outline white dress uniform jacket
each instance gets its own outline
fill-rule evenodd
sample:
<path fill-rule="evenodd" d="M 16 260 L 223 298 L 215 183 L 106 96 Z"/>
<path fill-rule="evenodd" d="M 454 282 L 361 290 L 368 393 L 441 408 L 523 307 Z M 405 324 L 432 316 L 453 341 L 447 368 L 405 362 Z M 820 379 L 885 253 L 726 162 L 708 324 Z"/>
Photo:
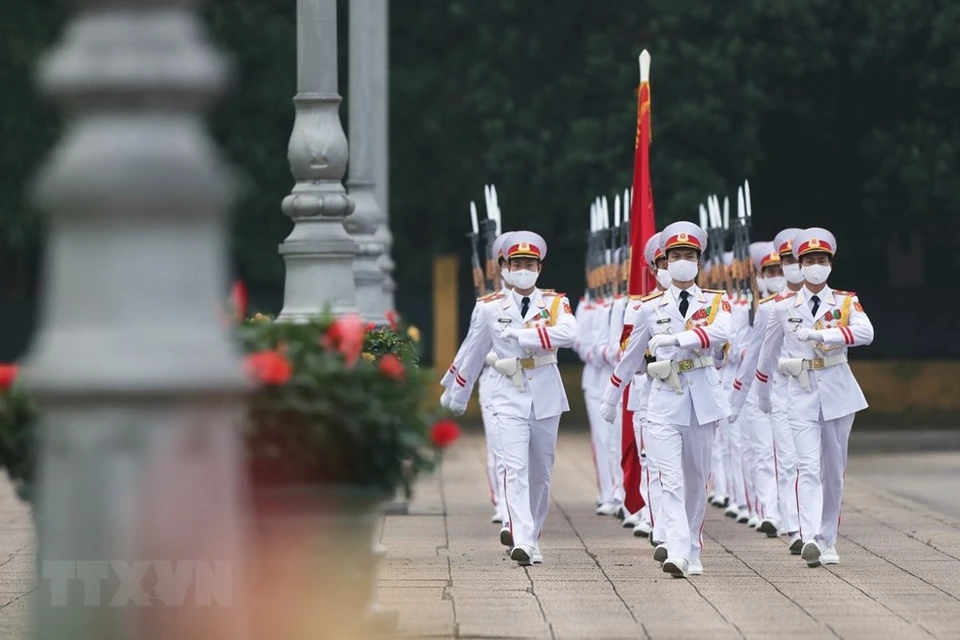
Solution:
<path fill-rule="evenodd" d="M 731 319 L 731 306 L 725 292 L 701 289 L 695 285 L 687 289 L 691 296 L 685 317 L 681 316 L 678 307 L 680 290 L 673 286 L 664 293 L 653 294 L 641 302 L 639 314 L 627 346 L 604 392 L 604 402 L 615 404 L 623 386 L 623 380 L 632 378 L 642 367 L 646 350 L 651 337 L 660 334 L 674 334 L 679 342 L 679 346 L 664 346 L 655 355 L 658 361 L 671 360 L 675 362 L 710 360 L 710 365 L 679 373 L 680 387 L 679 393 L 664 381 L 657 379 L 651 381 L 650 395 L 647 410 L 648 419 L 668 424 L 687 425 L 691 423 L 691 412 L 695 411 L 699 425 L 714 422 L 729 416 L 729 405 L 722 387 L 719 373 L 712 363 L 712 350 L 726 343 L 729 338 Z"/>
<path fill-rule="evenodd" d="M 756 375 L 760 388 L 761 406 L 772 404 L 769 377 L 776 368 L 788 375 L 787 384 L 792 418 L 812 421 L 837 419 L 866 409 L 868 404 L 846 360 L 848 348 L 872 344 L 875 329 L 853 292 L 836 291 L 826 287 L 817 294 L 821 301 L 815 319 L 812 313 L 811 293 L 806 287 L 795 294 L 791 292 L 774 303 L 760 355 Z M 796 336 L 796 330 L 801 327 L 823 330 L 824 343 L 801 341 Z"/>
<path fill-rule="evenodd" d="M 551 356 L 555 358 L 557 349 L 572 347 L 577 337 L 577 323 L 566 298 L 562 297 L 557 308 L 556 325 L 524 327 L 545 319 L 557 294 L 545 294 L 536 288 L 530 296 L 530 304 L 526 318 L 521 317 L 520 308 L 521 296 L 515 292 L 505 295 L 498 295 L 482 304 L 479 309 L 474 339 L 466 341 L 461 366 L 451 390 L 451 397 L 462 401 L 468 398 L 490 351 L 494 351 L 498 359 L 524 359 Z M 556 416 L 570 409 L 558 367 L 553 363 L 521 370 L 522 375 L 518 377 L 523 388 L 518 388 L 512 378 L 500 374 L 493 382 L 491 403 L 495 413 L 530 418 L 532 409 L 535 420 Z M 507 328 L 519 330 L 519 341 L 505 339 L 500 335 Z"/>

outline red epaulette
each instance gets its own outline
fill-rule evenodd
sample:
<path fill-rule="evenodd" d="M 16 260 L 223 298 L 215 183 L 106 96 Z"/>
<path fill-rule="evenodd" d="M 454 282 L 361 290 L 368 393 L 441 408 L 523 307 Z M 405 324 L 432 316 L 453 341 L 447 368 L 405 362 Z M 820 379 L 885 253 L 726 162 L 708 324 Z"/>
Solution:
<path fill-rule="evenodd" d="M 832 292 L 838 295 L 843 295 L 851 297 L 857 296 L 856 292 L 850 291 L 835 290 Z"/>
<path fill-rule="evenodd" d="M 778 295 L 774 300 L 778 302 L 782 300 L 788 299 L 796 295 L 796 292 L 790 291 L 789 293 L 783 294 Z"/>

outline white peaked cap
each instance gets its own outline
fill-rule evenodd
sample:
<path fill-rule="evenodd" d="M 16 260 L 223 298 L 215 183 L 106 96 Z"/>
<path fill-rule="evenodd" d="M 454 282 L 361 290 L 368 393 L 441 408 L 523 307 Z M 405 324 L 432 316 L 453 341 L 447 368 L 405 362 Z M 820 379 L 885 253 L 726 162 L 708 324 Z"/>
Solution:
<path fill-rule="evenodd" d="M 750 248 L 750 254 L 757 272 L 759 274 L 763 268 L 772 264 L 779 264 L 780 260 L 780 254 L 775 250 L 773 241 L 769 242 L 759 242 L 751 243 Z"/>
<path fill-rule="evenodd" d="M 817 227 L 802 230 L 793 240 L 792 253 L 797 259 L 806 254 L 816 252 L 825 252 L 832 256 L 836 253 L 837 247 L 836 238 L 830 231 Z"/>
<path fill-rule="evenodd" d="M 775 237 L 773 242 L 776 249 L 780 254 L 787 253 L 792 253 L 792 245 L 793 239 L 803 230 L 799 228 L 787 228 L 778 233 Z"/>
<path fill-rule="evenodd" d="M 507 259 L 513 258 L 524 257 L 534 258 L 540 260 L 545 259 L 547 252 L 547 245 L 543 237 L 534 232 L 528 231 L 517 231 L 510 234 L 509 242 L 505 244 L 505 248 L 504 252 Z"/>
<path fill-rule="evenodd" d="M 647 264 L 654 265 L 656 260 L 663 255 L 659 245 L 660 239 L 660 233 L 658 232 L 651 236 L 646 243 L 644 249 L 644 258 Z"/>
<path fill-rule="evenodd" d="M 688 221 L 679 221 L 670 224 L 661 231 L 659 245 L 664 254 L 671 248 L 692 248 L 702 252 L 707 248 L 707 234 L 700 226 Z"/>
<path fill-rule="evenodd" d="M 505 246 L 513 232 L 505 232 L 496 237 L 493 243 L 493 250 L 494 258 L 498 260 L 501 258 L 505 258 Z"/>

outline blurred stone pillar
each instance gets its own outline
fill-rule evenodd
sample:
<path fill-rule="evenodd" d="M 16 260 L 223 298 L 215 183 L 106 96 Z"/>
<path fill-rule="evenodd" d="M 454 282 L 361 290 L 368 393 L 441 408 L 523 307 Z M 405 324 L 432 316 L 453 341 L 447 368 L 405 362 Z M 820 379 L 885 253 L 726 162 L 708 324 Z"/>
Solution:
<path fill-rule="evenodd" d="M 282 203 L 282 209 L 294 222 L 294 229 L 278 249 L 286 264 L 284 303 L 278 320 L 300 322 L 321 315 L 327 304 L 336 316 L 357 313 L 353 266 L 358 247 L 344 228 L 345 218 L 353 212 L 354 204 L 347 195 L 342 183 L 348 161 L 348 145 L 339 116 L 340 98 L 337 81 L 337 0 L 297 0 L 297 94 L 294 98 L 295 120 L 288 148 L 288 157 L 296 185 Z"/>
<path fill-rule="evenodd" d="M 395 266 L 392 256 L 393 237 L 390 229 L 389 202 L 389 54 L 389 0 L 377 0 L 370 8 L 367 20 L 372 36 L 366 52 L 373 80 L 369 99 L 372 106 L 373 142 L 373 176 L 376 199 L 383 218 L 374 237 L 383 248 L 379 261 L 384 274 L 385 305 L 387 309 L 396 309 L 394 297 L 396 285 L 393 275 Z"/>
<path fill-rule="evenodd" d="M 377 75 L 380 70 L 372 55 L 384 48 L 378 41 L 387 35 L 377 29 L 376 15 L 388 0 L 349 0 L 349 132 L 350 154 L 348 188 L 356 206 L 354 213 L 343 224 L 360 247 L 354 265 L 354 273 L 358 308 L 366 320 L 382 325 L 387 325 L 386 312 L 393 307 L 387 306 L 384 288 L 384 274 L 380 262 L 384 247 L 376 234 L 386 222 L 377 201 L 374 180 L 374 119 L 377 102 L 373 97 L 385 80 Z"/>
<path fill-rule="evenodd" d="M 42 167 L 34 191 L 35 203 L 48 217 L 41 313 L 35 338 L 24 364 L 25 379 L 38 402 L 41 453 L 37 507 L 40 584 L 36 592 L 33 637 L 44 640 L 185 637 L 247 638 L 248 632 L 241 582 L 242 495 L 241 398 L 247 383 L 223 313 L 227 289 L 227 217 L 234 185 L 200 118 L 227 80 L 225 60 L 211 47 L 192 0 L 87 0 L 79 2 L 58 46 L 40 62 L 39 85 L 67 115 L 63 136 Z M 217 605 L 204 607 L 192 587 L 185 595 L 150 589 L 150 578 L 131 584 L 139 572 L 156 570 L 153 560 L 170 560 L 170 569 L 193 579 L 195 589 L 212 577 Z"/>

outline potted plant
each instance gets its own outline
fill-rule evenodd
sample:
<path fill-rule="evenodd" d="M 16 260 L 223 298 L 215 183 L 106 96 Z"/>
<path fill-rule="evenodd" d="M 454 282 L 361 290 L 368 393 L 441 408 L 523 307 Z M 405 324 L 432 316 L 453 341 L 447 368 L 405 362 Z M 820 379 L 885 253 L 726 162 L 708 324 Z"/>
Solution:
<path fill-rule="evenodd" d="M 372 600 L 376 559 L 372 550 L 381 505 L 402 488 L 408 493 L 417 475 L 433 468 L 440 450 L 458 436 L 458 426 L 447 420 L 435 420 L 427 410 L 429 375 L 418 367 L 419 335 L 414 327 L 403 328 L 393 315 L 390 327 L 374 328 L 357 317 L 321 317 L 305 324 L 277 323 L 258 313 L 240 328 L 249 372 L 258 385 L 251 397 L 246 443 L 261 553 L 267 560 L 259 583 L 273 585 L 268 592 L 271 625 L 312 607 L 311 626 L 321 636 L 349 632 L 349 624 L 362 621 Z"/>
<path fill-rule="evenodd" d="M 34 406 L 30 398 L 18 381 L 19 368 L 14 364 L 0 364 L 0 465 L 7 473 L 19 497 L 30 503 L 33 496 L 33 485 L 37 454 L 37 446 L 33 426 L 35 415 Z"/>

